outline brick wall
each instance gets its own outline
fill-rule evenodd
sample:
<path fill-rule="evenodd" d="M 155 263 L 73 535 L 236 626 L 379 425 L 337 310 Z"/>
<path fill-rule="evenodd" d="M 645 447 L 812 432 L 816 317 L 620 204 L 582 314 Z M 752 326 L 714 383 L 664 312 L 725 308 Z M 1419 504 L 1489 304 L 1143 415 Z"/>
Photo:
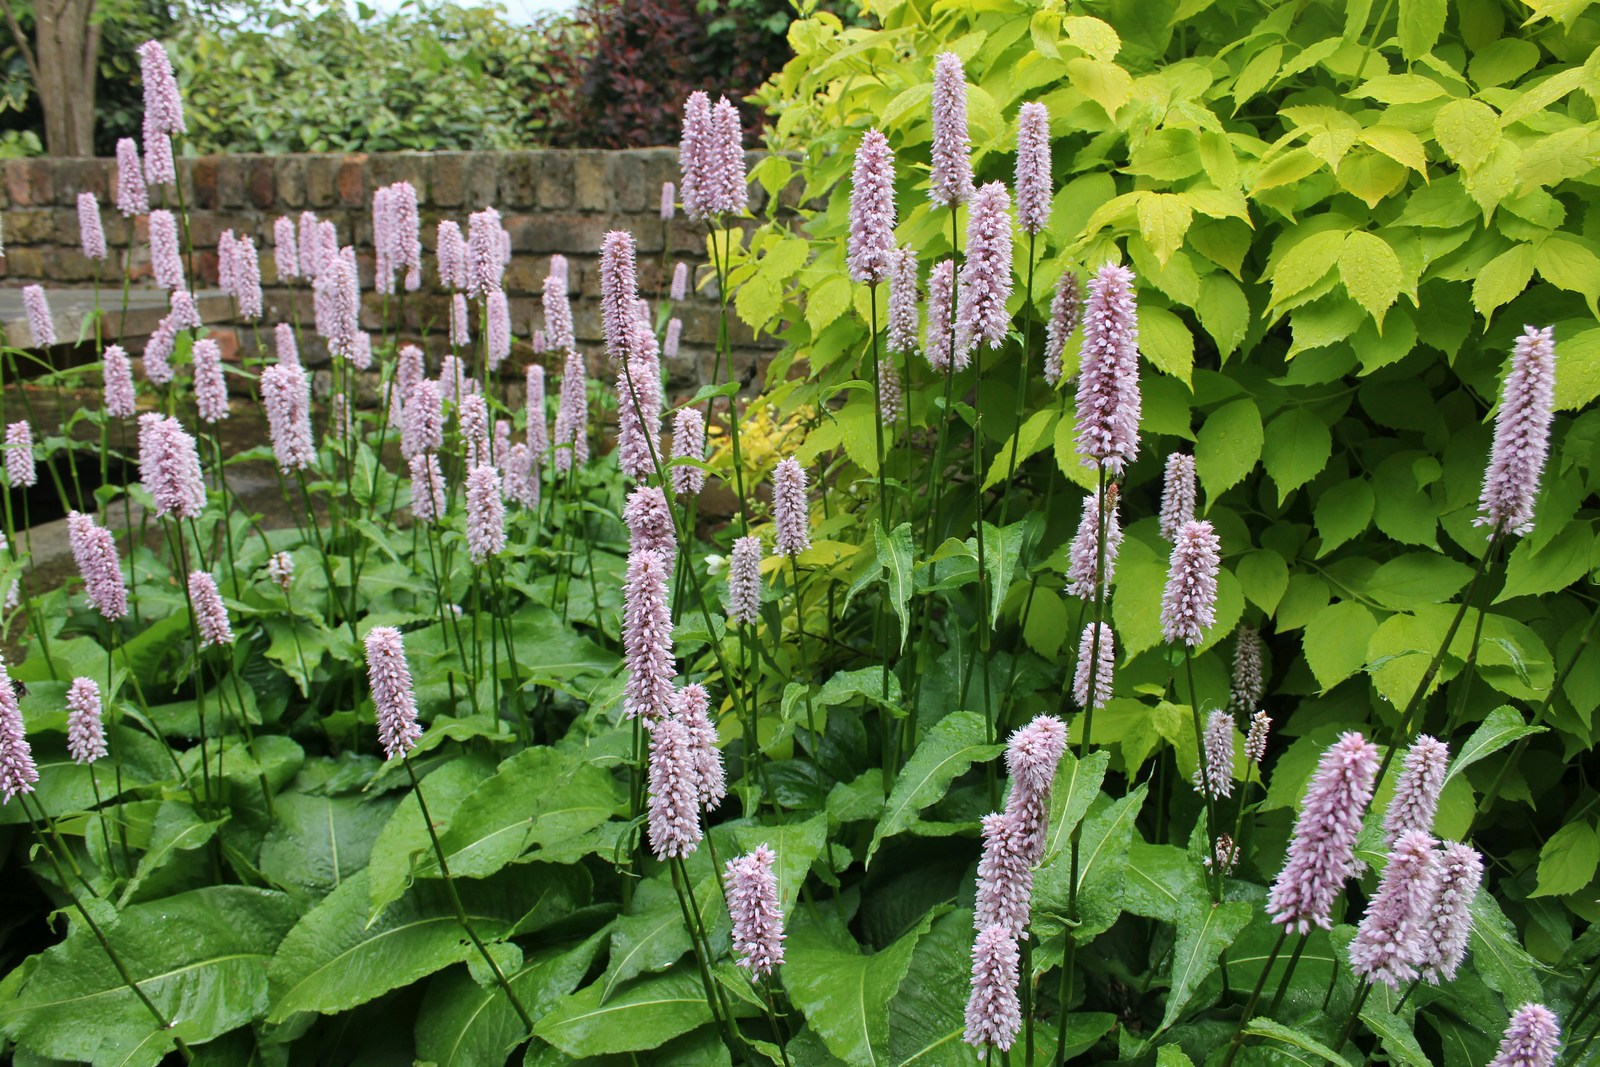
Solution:
<path fill-rule="evenodd" d="M 356 239 L 361 264 L 366 328 L 379 330 L 382 299 L 372 293 L 371 195 L 380 186 L 403 179 L 412 182 L 421 197 L 424 247 L 429 256 L 423 292 L 407 297 L 407 332 L 429 328 L 430 347 L 440 348 L 448 301 L 437 289 L 431 258 L 437 221 L 453 217 L 466 229 L 467 214 L 486 206 L 497 207 L 512 238 L 513 258 L 505 278 L 520 353 L 540 319 L 538 296 L 552 252 L 569 256 L 576 333 L 596 367 L 600 342 L 597 255 L 604 232 L 618 228 L 631 230 L 639 247 L 639 288 L 654 306 L 663 295 L 675 259 L 684 259 L 704 274 L 705 230 L 680 216 L 664 228 L 659 216 L 661 184 L 679 178 L 675 150 L 453 152 L 331 155 L 241 155 L 190 158 L 178 161 L 182 198 L 189 209 L 200 288 L 216 285 L 216 239 L 225 228 L 256 236 L 266 294 L 266 324 L 290 319 L 297 303 L 303 324 L 311 321 L 311 296 L 304 286 L 279 286 L 270 251 L 274 218 L 309 210 L 336 223 L 342 243 Z M 97 267 L 79 251 L 76 196 L 86 190 L 98 194 L 115 263 L 107 265 L 104 286 L 120 285 L 122 254 L 132 235 L 134 285 L 151 285 L 144 219 L 124 220 L 112 205 L 116 166 L 111 159 L 37 159 L 6 162 L 0 192 L 5 248 L 0 270 L 6 288 L 37 281 L 49 289 L 90 287 Z M 714 283 L 674 311 L 684 322 L 682 357 L 672 376 L 686 387 L 707 379 L 717 317 Z M 735 322 L 741 364 L 759 358 L 761 347 Z M 752 185 L 753 204 L 759 205 L 763 190 Z M 178 200 L 169 186 L 167 207 L 176 208 Z M 662 271 L 663 243 L 672 253 Z M 248 345 L 252 331 L 242 330 L 240 339 Z"/>

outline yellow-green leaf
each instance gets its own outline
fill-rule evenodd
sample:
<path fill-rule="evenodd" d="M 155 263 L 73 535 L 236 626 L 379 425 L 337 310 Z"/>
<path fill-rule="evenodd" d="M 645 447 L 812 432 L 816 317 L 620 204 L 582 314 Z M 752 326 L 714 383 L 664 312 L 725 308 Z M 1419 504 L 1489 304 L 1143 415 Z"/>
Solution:
<path fill-rule="evenodd" d="M 1072 43 L 1096 59 L 1108 62 L 1114 59 L 1121 47 L 1120 37 L 1111 25 L 1098 18 L 1087 16 L 1069 16 L 1061 19 L 1061 29 Z"/>
<path fill-rule="evenodd" d="M 1403 127 L 1380 124 L 1364 130 L 1362 134 L 1363 142 L 1397 162 L 1422 174 L 1426 175 L 1426 150 L 1420 138 L 1412 131 Z"/>
<path fill-rule="evenodd" d="M 1141 235 L 1164 266 L 1182 243 L 1192 221 L 1193 211 L 1182 195 L 1167 193 L 1149 193 L 1137 204 L 1137 216 Z"/>
<path fill-rule="evenodd" d="M 1474 306 L 1488 320 L 1494 311 L 1517 296 L 1526 288 L 1534 269 L 1535 253 L 1533 245 L 1519 244 L 1497 256 L 1482 268 L 1474 280 L 1472 293 Z"/>
<path fill-rule="evenodd" d="M 1272 296 L 1268 310 L 1317 283 L 1332 269 L 1342 254 L 1347 230 L 1333 229 L 1312 234 L 1299 241 L 1281 257 L 1272 272 Z"/>
<path fill-rule="evenodd" d="M 1394 302 L 1402 286 L 1400 261 L 1393 249 L 1381 236 L 1363 231 L 1352 231 L 1347 235 L 1339 256 L 1340 275 L 1349 294 L 1371 315 L 1381 331 L 1384 314 Z"/>
<path fill-rule="evenodd" d="M 1554 405 L 1556 410 L 1578 410 L 1600 395 L 1600 328 L 1583 331 L 1566 338 L 1556 337 L 1557 366 Z"/>
<path fill-rule="evenodd" d="M 1398 36 L 1403 54 L 1408 61 L 1413 61 L 1429 53 L 1443 30 L 1446 18 L 1446 0 L 1399 0 Z"/>
<path fill-rule="evenodd" d="M 1180 319 L 1170 311 L 1155 305 L 1146 304 L 1137 308 L 1142 352 L 1151 363 L 1164 372 L 1189 385 L 1194 362 L 1194 343 L 1192 334 Z"/>
<path fill-rule="evenodd" d="M 1111 117 L 1128 100 L 1132 89 L 1132 78 L 1128 73 L 1109 61 L 1096 60 L 1079 57 L 1068 61 L 1068 76 L 1074 87 L 1099 104 Z"/>
<path fill-rule="evenodd" d="M 1471 99 L 1457 99 L 1446 104 L 1439 111 L 1434 120 L 1434 138 L 1452 161 L 1469 170 L 1475 169 L 1487 159 L 1501 139 L 1500 120 L 1492 109 L 1479 101 Z"/>
<path fill-rule="evenodd" d="M 1232 401 L 1207 416 L 1198 433 L 1195 453 L 1197 475 L 1208 496 L 1213 498 L 1239 482 L 1253 469 L 1260 458 L 1264 442 L 1264 434 L 1259 410 L 1253 400 L 1247 397 Z"/>
<path fill-rule="evenodd" d="M 1597 300 L 1600 296 L 1600 257 L 1573 238 L 1554 233 L 1540 245 L 1535 257 L 1535 266 L 1540 276 L 1557 287 L 1583 295 L 1593 315 L 1600 316 Z"/>

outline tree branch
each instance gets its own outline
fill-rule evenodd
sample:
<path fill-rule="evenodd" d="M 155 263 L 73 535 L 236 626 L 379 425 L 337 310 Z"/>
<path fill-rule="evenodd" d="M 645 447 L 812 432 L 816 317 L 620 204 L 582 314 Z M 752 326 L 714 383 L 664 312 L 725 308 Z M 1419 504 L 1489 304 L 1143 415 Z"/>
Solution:
<path fill-rule="evenodd" d="M 36 91 L 42 91 L 42 80 L 32 47 L 17 21 L 7 0 L 0 0 L 0 7 L 3 11 L 6 21 L 24 59 L 27 67 L 34 82 Z"/>

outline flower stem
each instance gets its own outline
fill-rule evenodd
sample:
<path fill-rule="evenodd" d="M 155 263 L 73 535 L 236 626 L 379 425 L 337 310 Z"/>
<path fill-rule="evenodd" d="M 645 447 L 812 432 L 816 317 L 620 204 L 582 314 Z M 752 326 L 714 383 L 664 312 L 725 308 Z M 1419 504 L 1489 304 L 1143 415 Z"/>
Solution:
<path fill-rule="evenodd" d="M 1245 1006 L 1238 1025 L 1220 1067 L 1231 1067 L 1242 1044 L 1245 1030 L 1251 1019 L 1265 985 L 1267 978 L 1283 947 L 1289 932 L 1287 926 L 1282 927 L 1254 988 Z"/>

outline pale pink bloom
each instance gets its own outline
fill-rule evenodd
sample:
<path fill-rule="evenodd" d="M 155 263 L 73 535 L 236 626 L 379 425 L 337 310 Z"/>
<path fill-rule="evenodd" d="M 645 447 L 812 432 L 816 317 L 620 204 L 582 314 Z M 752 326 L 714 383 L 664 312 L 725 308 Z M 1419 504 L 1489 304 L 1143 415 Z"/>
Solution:
<path fill-rule="evenodd" d="M 1138 384 L 1138 333 L 1132 271 L 1108 262 L 1089 284 L 1089 299 L 1084 313 L 1076 412 L 1079 421 L 1077 449 L 1086 466 L 1099 467 L 1118 477 L 1137 454 L 1141 399 Z"/>
<path fill-rule="evenodd" d="M 955 281 L 955 261 L 947 259 L 936 263 L 929 276 L 924 347 L 924 356 L 935 371 L 950 371 L 952 366 L 954 339 L 953 316 Z"/>
<path fill-rule="evenodd" d="M 246 320 L 259 319 L 263 313 L 263 301 L 258 254 L 252 237 L 246 235 L 235 242 L 233 248 L 232 293 L 237 302 L 239 315 Z"/>
<path fill-rule="evenodd" d="M 1431 834 L 1420 831 L 1407 831 L 1395 842 L 1377 887 L 1348 950 L 1352 972 L 1372 983 L 1382 982 L 1394 989 L 1418 977 L 1429 945 L 1426 928 L 1427 913 L 1438 890 L 1438 857 Z"/>
<path fill-rule="evenodd" d="M 642 482 L 655 472 L 655 463 L 661 432 L 661 391 L 659 367 L 648 355 L 653 355 L 654 343 L 647 330 L 635 326 L 632 347 L 643 351 L 641 357 L 623 363 L 616 380 L 618 411 L 617 454 L 620 470 Z"/>
<path fill-rule="evenodd" d="M 325 295 L 327 311 L 323 332 L 332 355 L 350 360 L 359 367 L 360 303 L 359 283 L 353 249 L 344 248 L 325 262 L 315 284 Z"/>
<path fill-rule="evenodd" d="M 884 424 L 892 424 L 898 420 L 903 412 L 903 400 L 900 376 L 890 360 L 886 358 L 879 361 L 877 373 L 878 399 L 879 411 Z"/>
<path fill-rule="evenodd" d="M 1018 225 L 1027 233 L 1035 235 L 1044 230 L 1049 220 L 1052 179 L 1048 108 L 1043 103 L 1024 103 L 1019 110 L 1015 185 Z"/>
<path fill-rule="evenodd" d="M 490 424 L 487 403 L 481 396 L 469 395 L 461 398 L 457 410 L 459 440 L 462 445 L 470 468 L 472 457 L 488 451 Z"/>
<path fill-rule="evenodd" d="M 1265 691 L 1265 681 L 1263 660 L 1264 649 L 1259 631 L 1253 626 L 1242 624 L 1237 633 L 1230 689 L 1229 709 L 1240 714 L 1251 714 L 1258 708 Z M 1261 742 L 1264 752 L 1265 738 L 1264 733 Z M 1258 756 L 1253 762 L 1259 762 Z"/>
<path fill-rule="evenodd" d="M 890 255 L 889 278 L 890 290 L 888 312 L 887 349 L 891 352 L 910 352 L 916 349 L 919 318 L 919 269 L 916 254 L 908 245 L 894 249 Z"/>
<path fill-rule="evenodd" d="M 465 348 L 471 345 L 470 317 L 466 295 L 458 292 L 452 296 L 449 318 L 449 339 L 452 347 Z"/>
<path fill-rule="evenodd" d="M 1385 843 L 1393 848 L 1402 835 L 1410 831 L 1431 832 L 1449 764 L 1449 750 L 1446 744 L 1428 735 L 1419 735 L 1407 751 L 1393 797 L 1386 811 L 1383 826 Z"/>
<path fill-rule="evenodd" d="M 1235 725 L 1232 716 L 1225 711 L 1213 710 L 1206 719 L 1199 745 L 1199 761 L 1192 780 L 1198 792 L 1214 800 L 1231 797 L 1234 788 L 1233 769 L 1235 749 Z"/>
<path fill-rule="evenodd" d="M 533 462 L 529 447 L 524 443 L 518 442 L 506 448 L 504 464 L 505 469 L 504 480 L 506 495 L 523 507 L 530 510 L 538 507 L 540 502 L 541 484 L 538 470 Z"/>
<path fill-rule="evenodd" d="M 1161 622 L 1164 639 L 1170 643 L 1183 642 L 1191 647 L 1198 646 L 1204 638 L 1204 632 L 1214 624 L 1217 593 L 1217 579 L 1220 568 L 1220 541 L 1208 521 L 1190 521 L 1180 528 L 1170 557 L 1168 578 L 1162 597 Z"/>
<path fill-rule="evenodd" d="M 146 379 L 156 385 L 165 385 L 173 381 L 174 373 L 170 361 L 179 329 L 170 313 L 159 321 L 156 328 L 150 335 L 143 353 L 142 366 Z"/>
<path fill-rule="evenodd" d="M 769 977 L 784 961 L 784 928 L 778 882 L 773 870 L 776 856 L 767 844 L 762 843 L 750 852 L 726 862 L 723 880 L 732 929 L 732 948 L 739 964 L 754 977 Z"/>
<path fill-rule="evenodd" d="M 1358 732 L 1346 732 L 1324 752 L 1310 783 L 1288 849 L 1286 862 L 1271 889 L 1266 910 L 1275 922 L 1303 935 L 1314 926 L 1330 928 L 1333 903 L 1341 893 L 1348 878 L 1359 870 L 1354 850 L 1364 813 L 1372 797 L 1379 760 L 1378 750 Z"/>
<path fill-rule="evenodd" d="M 648 835 L 652 849 L 659 859 L 682 858 L 694 853 L 702 836 L 696 769 L 691 737 L 686 725 L 674 718 L 662 718 L 650 724 L 648 771 L 649 796 L 647 814 Z"/>
<path fill-rule="evenodd" d="M 586 372 L 582 357 L 574 350 L 568 350 L 560 389 L 557 413 L 554 422 L 554 466 L 556 471 L 566 473 L 575 464 L 581 467 L 587 464 L 589 457 L 588 424 L 588 397 Z"/>
<path fill-rule="evenodd" d="M 279 323 L 274 330 L 274 351 L 277 361 L 281 364 L 299 365 L 300 361 L 293 327 L 287 323 Z"/>
<path fill-rule="evenodd" d="M 468 284 L 468 260 L 466 243 L 458 224 L 451 220 L 443 220 L 438 223 L 436 234 L 436 261 L 440 283 L 443 287 L 456 291 L 464 291 Z"/>
<path fill-rule="evenodd" d="M 549 348 L 563 352 L 574 350 L 576 346 L 571 307 L 565 279 L 552 273 L 544 279 L 542 291 L 542 306 L 545 325 L 545 342 Z"/>
<path fill-rule="evenodd" d="M 1112 695 L 1115 658 L 1115 638 L 1109 624 L 1092 622 L 1085 626 L 1080 642 L 1073 683 L 1073 697 L 1080 707 L 1087 709 L 1091 707 L 1090 694 L 1090 672 L 1094 673 L 1092 706 L 1097 709 L 1104 707 Z"/>
<path fill-rule="evenodd" d="M 504 551 L 506 544 L 504 507 L 499 470 L 492 465 L 480 464 L 472 469 L 465 480 L 468 552 L 473 563 L 480 564 Z"/>
<path fill-rule="evenodd" d="M 439 450 L 443 446 L 444 420 L 439 384 L 431 380 L 424 379 L 415 384 L 410 391 L 404 407 L 404 422 L 402 428 L 401 453 L 408 460 L 421 453 Z"/>
<path fill-rule="evenodd" d="M 662 719 L 670 710 L 676 673 L 672 648 L 672 623 L 670 612 L 668 582 L 671 566 L 661 552 L 647 549 L 630 551 L 623 593 L 623 640 L 626 674 L 624 693 L 624 713 L 629 718 L 642 716 L 651 721 Z"/>
<path fill-rule="evenodd" d="M 81 247 L 85 257 L 94 260 L 105 260 L 108 254 L 105 235 L 102 224 L 99 205 L 96 195 L 92 192 L 83 192 L 78 194 L 77 205 Z"/>
<path fill-rule="evenodd" d="M 689 277 L 689 270 L 687 262 L 679 261 L 674 265 L 669 294 L 669 299 L 674 302 L 682 302 L 687 298 Z"/>
<path fill-rule="evenodd" d="M 1159 521 L 1162 536 L 1169 541 L 1175 541 L 1182 526 L 1194 519 L 1197 500 L 1194 456 L 1182 453 L 1172 453 L 1167 457 L 1165 469 Z"/>
<path fill-rule="evenodd" d="M 274 223 L 274 260 L 276 272 L 280 282 L 299 277 L 300 273 L 297 246 L 295 225 L 293 220 L 287 216 L 279 216 Z"/>
<path fill-rule="evenodd" d="M 676 530 L 666 495 L 659 486 L 639 486 L 628 494 L 623 513 L 624 522 L 629 531 L 629 551 L 649 550 L 659 552 L 670 570 L 676 553 Z"/>
<path fill-rule="evenodd" d="M 195 342 L 192 350 L 194 383 L 197 412 L 202 421 L 213 424 L 227 418 L 229 413 L 227 388 L 222 368 L 220 346 L 213 340 L 206 338 Z"/>
<path fill-rule="evenodd" d="M 467 288 L 469 295 L 478 298 L 486 297 L 489 293 L 501 288 L 505 260 L 503 254 L 503 232 L 499 212 L 491 206 L 470 215 L 467 243 Z"/>
<path fill-rule="evenodd" d="M 5 466 L 10 488 L 31 487 L 37 484 L 37 470 L 33 450 L 33 438 L 30 424 L 25 419 L 8 424 L 5 436 Z"/>
<path fill-rule="evenodd" d="M 153 128 L 168 134 L 186 133 L 182 100 L 169 58 L 163 46 L 155 40 L 149 40 L 138 47 L 137 51 L 141 64 L 146 122 Z"/>
<path fill-rule="evenodd" d="M 1081 519 L 1069 551 L 1068 579 L 1067 592 L 1081 600 L 1094 600 L 1108 589 L 1114 580 L 1115 564 L 1123 537 L 1119 516 L 1119 495 L 1115 483 L 1107 486 L 1106 498 L 1108 505 L 1104 518 L 1105 542 L 1103 554 L 1098 548 L 1101 519 L 1098 491 L 1091 491 L 1085 498 Z"/>
<path fill-rule="evenodd" d="M 712 132 L 714 137 L 708 174 L 709 210 L 714 215 L 742 213 L 747 208 L 748 196 L 742 136 L 742 123 L 736 107 L 724 96 L 719 99 L 712 112 Z"/>
<path fill-rule="evenodd" d="M 1013 289 L 1013 240 L 1009 193 L 1001 182 L 990 182 L 980 188 L 971 200 L 967 236 L 966 260 L 960 272 L 957 299 L 954 358 L 958 370 L 964 369 L 969 355 L 982 344 L 997 349 L 1004 343 L 1012 319 L 1006 306 Z"/>
<path fill-rule="evenodd" d="M 170 294 L 170 315 L 175 330 L 197 330 L 204 326 L 192 293 L 185 289 L 177 289 Z"/>
<path fill-rule="evenodd" d="M 309 380 L 300 364 L 279 362 L 262 370 L 260 381 L 262 401 L 269 424 L 269 434 L 279 468 L 285 473 L 304 470 L 315 461 L 316 451 L 310 416 L 311 400 Z"/>
<path fill-rule="evenodd" d="M 1265 755 L 1272 720 L 1268 716 L 1264 710 L 1258 710 L 1251 717 L 1251 723 L 1246 738 L 1244 751 L 1248 762 L 1260 766 Z"/>
<path fill-rule="evenodd" d="M 946 51 L 936 57 L 931 103 L 933 116 L 932 167 L 929 196 L 936 205 L 951 206 L 966 201 L 974 192 L 966 107 L 966 87 L 962 62 L 955 53 Z"/>
<path fill-rule="evenodd" d="M 234 637 L 222 599 L 214 579 L 209 573 L 197 570 L 190 573 L 188 580 L 188 588 L 201 648 L 217 645 L 231 645 L 234 641 Z"/>
<path fill-rule="evenodd" d="M 1423 977 L 1435 985 L 1442 980 L 1453 981 L 1464 958 L 1473 924 L 1470 906 L 1480 887 L 1483 874 L 1482 856 L 1468 844 L 1445 843 L 1438 859 L 1438 880 L 1436 892 L 1423 918 L 1423 955 L 1421 970 Z"/>
<path fill-rule="evenodd" d="M 560 284 L 564 287 L 568 285 L 570 279 L 569 264 L 567 257 L 559 253 L 555 253 L 550 256 L 548 275 L 559 279 Z"/>
<path fill-rule="evenodd" d="M 1556 1015 L 1543 1005 L 1531 1003 L 1518 1008 L 1512 1015 L 1496 1055 L 1487 1067 L 1553 1067 L 1560 1042 L 1560 1027 Z"/>
<path fill-rule="evenodd" d="M 65 703 L 68 711 L 67 732 L 68 753 L 75 763 L 82 765 L 93 763 L 107 754 L 107 747 L 102 720 L 102 703 L 100 690 L 95 681 L 87 677 L 76 677 L 67 691 Z"/>
<path fill-rule="evenodd" d="M 675 214 L 675 202 L 676 196 L 674 183 L 667 181 L 662 184 L 660 203 L 660 216 L 663 221 L 669 221 L 673 219 Z"/>
<path fill-rule="evenodd" d="M 809 506 L 807 499 L 807 480 L 805 470 L 795 458 L 783 459 L 776 467 L 773 477 L 773 515 L 776 532 L 775 554 L 793 557 L 810 548 Z"/>
<path fill-rule="evenodd" d="M 411 490 L 411 508 L 414 519 L 420 523 L 433 524 L 445 515 L 447 503 L 444 478 L 436 452 L 417 452 L 409 458 Z"/>
<path fill-rule="evenodd" d="M 684 212 L 693 221 L 704 221 L 713 213 L 710 203 L 714 192 L 710 172 L 715 152 L 715 137 L 710 100 L 706 92 L 697 90 L 689 95 L 685 103 L 679 154 L 681 175 L 680 196 Z"/>
<path fill-rule="evenodd" d="M 983 852 L 978 866 L 974 918 L 974 928 L 980 931 L 992 925 L 1004 926 L 1014 938 L 1026 938 L 1030 914 L 1033 879 L 1032 862 L 1027 853 L 1027 835 L 1012 812 L 993 812 L 982 818 Z"/>
<path fill-rule="evenodd" d="M 1023 852 L 1031 866 L 1043 857 L 1051 789 L 1059 762 L 1067 744 L 1066 724 L 1054 716 L 1038 715 L 1028 724 L 1014 732 L 1007 746 L 1006 761 L 1013 784 L 1006 808 L 1021 836 Z"/>
<path fill-rule="evenodd" d="M 184 271 L 180 250 L 178 224 L 172 212 L 165 210 L 155 210 L 150 213 L 148 221 L 148 233 L 152 271 L 157 285 L 169 290 L 181 290 L 185 288 Z"/>
<path fill-rule="evenodd" d="M 73 510 L 67 515 L 69 542 L 78 570 L 84 582 L 86 598 L 90 606 L 108 620 L 114 621 L 123 618 L 128 612 L 126 588 L 122 574 L 115 538 L 110 531 L 98 525 L 93 517 Z"/>
<path fill-rule="evenodd" d="M 865 133 L 856 151 L 850 200 L 850 223 L 847 260 L 850 277 L 853 281 L 874 285 L 890 278 L 896 248 L 894 234 L 896 215 L 894 196 L 894 162 L 893 153 L 883 132 L 874 128 Z"/>
<path fill-rule="evenodd" d="M 144 119 L 142 134 L 145 177 L 149 185 L 175 184 L 177 177 L 173 148 L 169 135 L 153 128 L 148 115 Z"/>
<path fill-rule="evenodd" d="M 366 634 L 365 645 L 370 689 L 372 693 L 380 742 L 387 759 L 403 756 L 414 747 L 422 732 L 417 722 L 417 710 L 410 671 L 406 660 L 401 632 L 394 627 L 376 626 Z"/>
<path fill-rule="evenodd" d="M 714 811 L 727 796 L 725 772 L 718 744 L 719 739 L 716 727 L 709 717 L 709 694 L 703 686 L 691 682 L 676 691 L 670 714 L 687 728 L 696 772 L 696 788 L 700 806 L 707 812 Z"/>
<path fill-rule="evenodd" d="M 685 406 L 675 414 L 672 441 L 672 459 L 684 458 L 704 461 L 706 453 L 706 437 L 704 417 L 699 409 Z M 705 471 L 697 466 L 677 465 L 671 469 L 671 480 L 674 494 L 682 496 L 697 496 L 704 487 Z"/>
<path fill-rule="evenodd" d="M 106 348 L 102 361 L 103 379 L 103 392 L 105 411 L 109 416 L 120 418 L 128 417 L 134 414 L 136 406 L 136 397 L 130 362 L 125 351 L 120 345 L 112 344 Z"/>
<path fill-rule="evenodd" d="M 314 280 L 321 265 L 320 221 L 313 211 L 303 211 L 298 218 L 298 275 L 308 280 Z"/>
<path fill-rule="evenodd" d="M 537 364 L 530 364 L 525 371 L 526 439 L 533 467 L 543 467 L 550 445 L 546 412 L 545 368 Z"/>
<path fill-rule="evenodd" d="M 665 358 L 674 359 L 679 357 L 683 324 L 679 318 L 673 317 L 668 320 L 662 348 L 662 353 Z"/>
<path fill-rule="evenodd" d="M 1539 329 L 1528 326 L 1515 344 L 1496 419 L 1494 443 L 1481 495 L 1479 525 L 1490 525 L 1492 534 L 1525 534 L 1532 529 L 1540 479 L 1547 458 L 1553 410 L 1556 359 L 1552 326 Z"/>
<path fill-rule="evenodd" d="M 425 355 L 421 348 L 413 344 L 401 345 L 398 351 L 392 386 L 394 404 L 402 409 L 404 404 L 414 389 L 426 376 Z"/>
<path fill-rule="evenodd" d="M 194 438 L 184 429 L 179 420 L 148 412 L 139 418 L 139 463 L 143 488 L 152 497 L 158 515 L 172 514 L 179 519 L 198 518 L 206 504 L 206 494 Z"/>
<path fill-rule="evenodd" d="M 511 441 L 511 425 L 508 419 L 497 419 L 494 424 L 492 456 L 495 461 L 499 461 L 506 453 L 510 447 Z"/>
<path fill-rule="evenodd" d="M 442 358 L 437 379 L 442 400 L 459 405 L 462 398 L 472 394 L 471 383 L 476 381 L 467 377 L 464 362 L 453 353 Z"/>
<path fill-rule="evenodd" d="M 226 229 L 219 235 L 217 251 L 217 266 L 218 287 L 232 296 L 236 254 L 235 251 L 236 239 L 232 229 Z"/>
<path fill-rule="evenodd" d="M 18 795 L 32 792 L 39 776 L 25 733 L 24 723 L 19 707 L 14 684 L 4 663 L 0 659 L 0 791 L 6 804 Z"/>
<path fill-rule="evenodd" d="M 638 298 L 634 240 L 626 230 L 612 230 L 605 235 L 601 249 L 600 270 L 602 322 L 607 354 L 619 363 L 633 357 L 635 305 Z"/>
<path fill-rule="evenodd" d="M 971 990 L 965 1012 L 964 1040 L 967 1044 L 982 1049 L 993 1047 L 1006 1052 L 1010 1049 L 1022 1025 L 1021 1010 L 1017 992 L 1020 960 L 1016 939 L 1007 925 L 994 924 L 978 932 L 972 951 Z"/>
<path fill-rule="evenodd" d="M 118 210 L 125 218 L 149 212 L 150 208 L 143 168 L 136 142 L 131 138 L 119 138 L 116 146 L 117 172 L 116 201 Z"/>
<path fill-rule="evenodd" d="M 44 289 L 38 284 L 23 286 L 23 302 L 33 346 L 43 348 L 56 344 L 57 338 L 54 327 L 53 318 Z"/>
<path fill-rule="evenodd" d="M 283 591 L 287 592 L 292 583 L 294 575 L 294 561 L 292 555 L 285 551 L 278 551 L 268 558 L 266 568 L 269 580 Z"/>
<path fill-rule="evenodd" d="M 1046 340 L 1044 374 L 1047 384 L 1054 388 L 1061 382 L 1064 370 L 1063 358 L 1068 340 L 1079 324 L 1082 312 L 1082 299 L 1078 276 L 1069 268 L 1059 277 L 1052 299 L 1050 317 L 1046 325 Z"/>
<path fill-rule="evenodd" d="M 753 625 L 759 621 L 761 594 L 760 564 L 761 558 L 760 538 L 752 535 L 735 538 L 731 550 L 727 582 L 727 612 L 729 618 L 747 625 Z"/>

